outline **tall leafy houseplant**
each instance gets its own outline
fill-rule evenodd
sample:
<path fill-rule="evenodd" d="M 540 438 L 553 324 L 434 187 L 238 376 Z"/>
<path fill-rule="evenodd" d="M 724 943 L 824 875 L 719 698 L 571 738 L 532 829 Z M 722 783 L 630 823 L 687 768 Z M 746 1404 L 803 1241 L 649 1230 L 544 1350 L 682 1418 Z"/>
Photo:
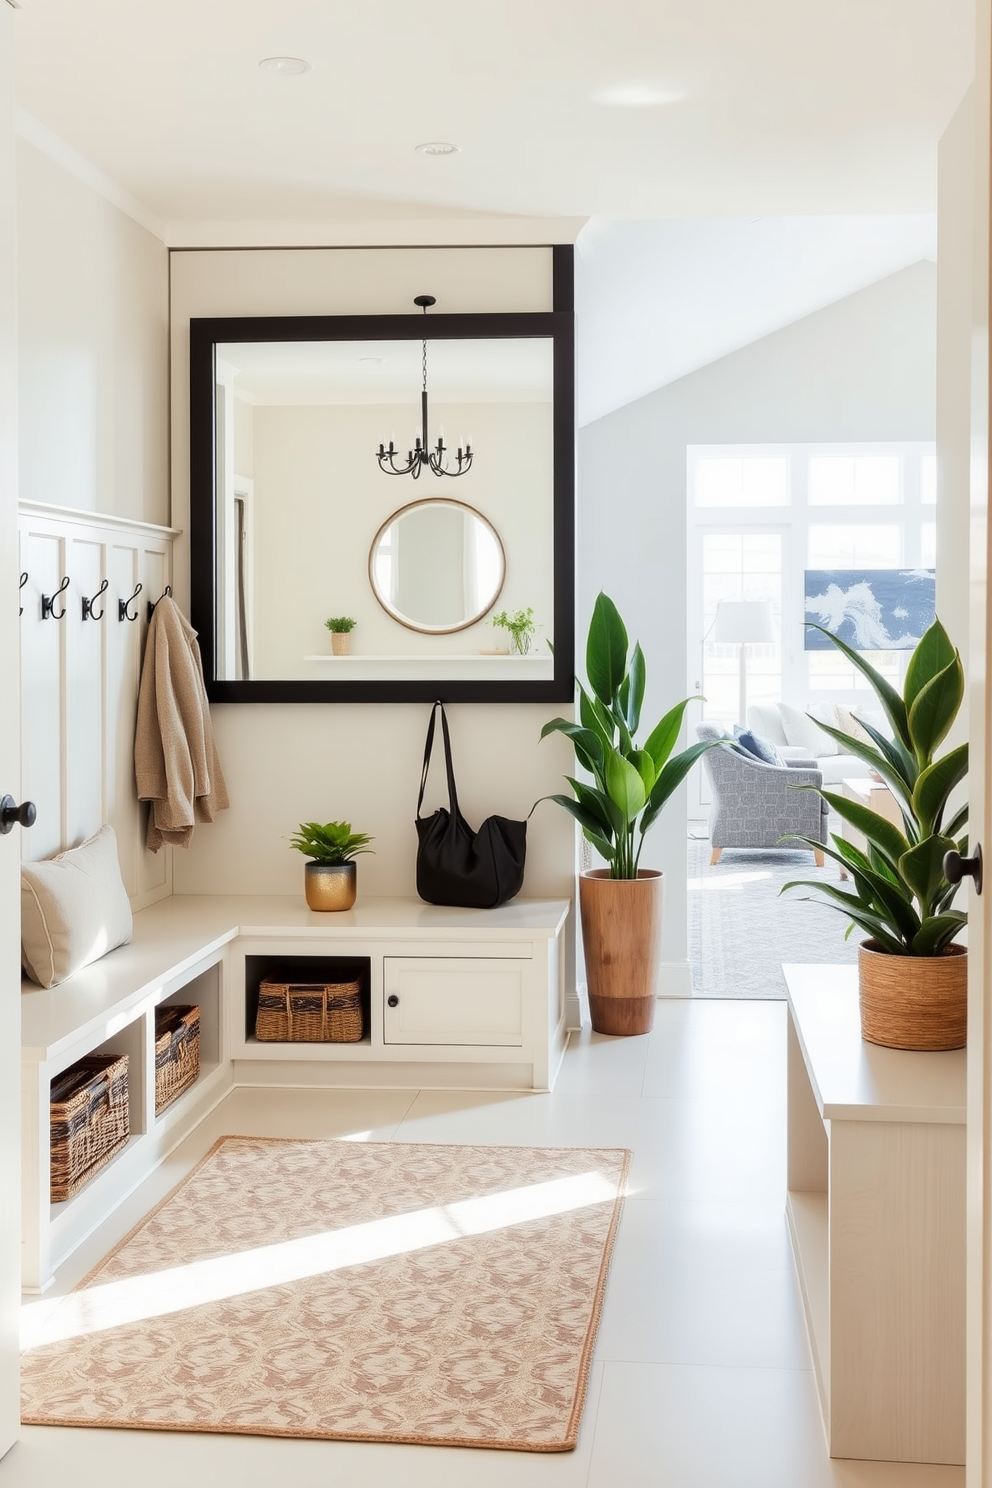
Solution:
<path fill-rule="evenodd" d="M 549 796 L 572 814 L 581 826 L 585 837 L 609 863 L 611 879 L 636 879 L 645 835 L 699 756 L 712 746 L 710 741 L 693 745 L 674 756 L 672 752 L 681 732 L 688 698 L 671 708 L 639 746 L 634 737 L 639 729 L 646 682 L 645 660 L 638 642 L 628 658 L 628 632 L 612 600 L 601 592 L 594 607 L 585 653 L 589 690 L 576 678 L 579 701 L 579 724 L 557 717 L 543 726 L 541 738 L 558 731 L 571 739 L 578 764 L 593 777 L 592 785 L 567 776 L 575 799 L 562 795 Z"/>
<path fill-rule="evenodd" d="M 672 707 L 639 745 L 637 741 L 646 682 L 646 666 L 639 642 L 630 653 L 627 631 L 613 601 L 601 592 L 594 606 L 586 647 L 587 688 L 578 679 L 579 722 L 556 718 L 544 725 L 541 738 L 558 731 L 570 739 L 579 765 L 591 778 L 590 782 L 566 776 L 574 796 L 550 796 L 578 821 L 586 838 L 610 866 L 586 871 L 580 876 L 579 897 L 591 1017 L 595 1031 L 612 1034 L 647 1033 L 653 1022 L 662 907 L 662 874 L 639 866 L 645 836 L 697 758 L 712 744 L 707 740 L 674 754 L 689 698 Z"/>
<path fill-rule="evenodd" d="M 951 907 L 957 885 L 948 881 L 943 864 L 947 853 L 967 853 L 967 805 L 951 811 L 949 798 L 968 773 L 968 743 L 937 753 L 959 714 L 964 692 L 962 659 L 937 619 L 911 654 L 901 694 L 854 649 L 828 631 L 822 631 L 868 680 L 888 720 L 892 738 L 862 719 L 868 740 L 857 739 L 824 724 L 819 725 L 884 779 L 899 806 L 901 827 L 862 804 L 830 791 L 820 792 L 832 809 L 866 839 L 863 850 L 836 834 L 824 851 L 850 875 L 852 888 L 795 880 L 784 888 L 813 887 L 870 937 L 859 949 L 862 1028 L 872 1041 L 919 1048 L 957 1047 L 965 1042 L 966 951 L 954 942 L 968 921 L 965 912 Z M 879 1001 L 890 990 L 896 1005 L 887 1011 Z"/>

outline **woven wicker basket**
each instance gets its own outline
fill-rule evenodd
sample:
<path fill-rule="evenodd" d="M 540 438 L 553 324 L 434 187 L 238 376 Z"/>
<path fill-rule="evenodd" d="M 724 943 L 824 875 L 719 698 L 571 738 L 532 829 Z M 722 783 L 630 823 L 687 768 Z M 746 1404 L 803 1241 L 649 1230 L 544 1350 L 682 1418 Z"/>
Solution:
<path fill-rule="evenodd" d="M 333 983 L 286 983 L 266 979 L 260 985 L 255 1038 L 264 1041 L 293 1042 L 354 1042 L 362 1040 L 363 1029 L 360 983 L 356 981 Z"/>
<path fill-rule="evenodd" d="M 91 1057 L 77 1062 L 52 1081 L 50 1095 L 51 1157 L 51 1202 L 56 1203 L 69 1199 L 112 1159 L 127 1144 L 129 1133 L 128 1055 Z"/>
<path fill-rule="evenodd" d="M 155 1111 L 158 1116 L 187 1089 L 195 1082 L 199 1073 L 200 1036 L 200 1011 L 198 1006 L 180 1005 L 163 1005 L 156 1009 L 155 1024 Z"/>
<path fill-rule="evenodd" d="M 967 1023 L 967 948 L 953 943 L 941 956 L 917 957 L 886 954 L 868 940 L 859 946 L 859 994 L 862 1035 L 866 1041 L 892 1048 L 930 1051 L 959 1049 L 966 1045 Z"/>

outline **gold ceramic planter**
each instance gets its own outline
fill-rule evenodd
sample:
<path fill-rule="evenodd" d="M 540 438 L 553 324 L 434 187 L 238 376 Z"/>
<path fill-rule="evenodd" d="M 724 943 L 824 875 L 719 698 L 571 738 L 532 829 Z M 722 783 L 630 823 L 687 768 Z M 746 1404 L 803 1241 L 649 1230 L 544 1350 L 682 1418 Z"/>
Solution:
<path fill-rule="evenodd" d="M 311 910 L 323 912 L 335 912 L 349 910 L 355 904 L 357 888 L 357 865 L 353 860 L 340 864 L 327 864 L 309 860 L 305 866 L 305 895 L 307 904 Z"/>

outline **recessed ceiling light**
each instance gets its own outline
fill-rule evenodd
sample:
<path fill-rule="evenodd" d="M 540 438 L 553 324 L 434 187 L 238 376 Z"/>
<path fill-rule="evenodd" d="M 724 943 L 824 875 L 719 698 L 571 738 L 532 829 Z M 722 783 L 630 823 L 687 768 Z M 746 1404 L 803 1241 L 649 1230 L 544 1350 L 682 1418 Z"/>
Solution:
<path fill-rule="evenodd" d="M 449 156 L 460 152 L 460 147 L 450 142 L 438 141 L 431 141 L 418 144 L 415 148 L 416 152 L 430 156 Z"/>
<path fill-rule="evenodd" d="M 378 356 L 369 355 L 371 356 L 363 356 L 358 359 L 360 364 L 367 365 L 381 365 L 385 363 L 385 358 Z"/>
<path fill-rule="evenodd" d="M 661 106 L 678 102 L 686 96 L 683 91 L 642 83 L 631 82 L 611 86 L 599 90 L 593 94 L 593 101 L 602 105 L 625 108 L 644 108 Z"/>
<path fill-rule="evenodd" d="M 260 69 L 272 73 L 284 76 L 294 76 L 303 74 L 312 70 L 311 64 L 304 59 L 293 57 L 277 57 L 264 58 L 258 64 Z"/>

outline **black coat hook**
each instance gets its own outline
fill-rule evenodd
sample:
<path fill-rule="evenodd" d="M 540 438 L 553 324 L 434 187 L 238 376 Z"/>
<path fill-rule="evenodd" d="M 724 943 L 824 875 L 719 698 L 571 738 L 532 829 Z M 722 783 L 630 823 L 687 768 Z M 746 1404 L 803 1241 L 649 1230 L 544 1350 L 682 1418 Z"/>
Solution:
<path fill-rule="evenodd" d="M 93 607 L 101 595 L 105 594 L 109 586 L 109 578 L 105 578 L 101 586 L 91 598 L 82 597 L 82 621 L 89 619 L 101 620 L 105 613 L 105 605 L 98 614 Z"/>
<path fill-rule="evenodd" d="M 19 591 L 23 590 L 24 587 L 28 580 L 29 575 L 27 571 L 25 571 L 20 574 L 19 587 Z M 23 606 L 19 606 L 19 615 L 23 615 Z"/>
<path fill-rule="evenodd" d="M 119 622 L 128 621 L 133 622 L 138 619 L 138 613 L 131 614 L 128 607 L 135 601 L 142 590 L 142 583 L 138 582 L 134 591 L 130 597 L 126 600 L 118 598 L 118 616 Z"/>
<path fill-rule="evenodd" d="M 149 601 L 147 605 L 147 618 L 150 623 L 155 609 L 162 598 L 167 597 L 172 597 L 172 586 L 167 584 L 161 596 L 155 602 Z"/>
<path fill-rule="evenodd" d="M 65 617 L 66 612 L 65 603 L 60 611 L 56 611 L 54 607 L 55 602 L 59 595 L 64 593 L 68 588 L 70 581 L 69 577 L 65 576 L 57 590 L 51 596 L 41 595 L 42 619 L 49 618 L 55 618 L 60 620 Z"/>

